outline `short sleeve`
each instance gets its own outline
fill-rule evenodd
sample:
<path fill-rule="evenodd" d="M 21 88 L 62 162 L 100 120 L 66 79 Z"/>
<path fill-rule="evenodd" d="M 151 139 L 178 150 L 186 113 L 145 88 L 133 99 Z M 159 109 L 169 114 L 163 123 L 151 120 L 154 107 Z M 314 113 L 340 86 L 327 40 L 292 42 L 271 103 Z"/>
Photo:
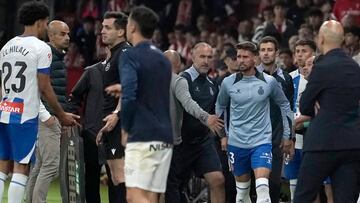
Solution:
<path fill-rule="evenodd" d="M 37 67 L 38 73 L 49 74 L 50 72 L 50 67 L 52 60 L 52 54 L 50 46 L 49 46 L 45 44 L 43 45 L 39 52 L 38 59 L 38 63 Z"/>

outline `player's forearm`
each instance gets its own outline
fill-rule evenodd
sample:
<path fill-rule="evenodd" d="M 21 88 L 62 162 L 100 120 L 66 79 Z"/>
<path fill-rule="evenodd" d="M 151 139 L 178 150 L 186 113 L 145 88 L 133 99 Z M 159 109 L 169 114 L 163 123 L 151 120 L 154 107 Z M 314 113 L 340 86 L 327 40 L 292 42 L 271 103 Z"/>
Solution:
<path fill-rule="evenodd" d="M 46 88 L 42 90 L 40 90 L 41 92 L 42 97 L 46 100 L 48 104 L 53 110 L 56 116 L 61 117 L 63 116 L 65 112 L 64 111 L 60 105 L 57 100 L 57 98 L 53 90 L 50 85 L 50 87 Z"/>

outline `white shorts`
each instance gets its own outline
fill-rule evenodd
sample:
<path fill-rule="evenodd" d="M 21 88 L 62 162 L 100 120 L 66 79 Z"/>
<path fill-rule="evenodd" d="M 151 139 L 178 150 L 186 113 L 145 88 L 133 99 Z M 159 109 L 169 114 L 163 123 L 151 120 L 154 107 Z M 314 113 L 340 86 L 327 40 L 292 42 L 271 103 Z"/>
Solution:
<path fill-rule="evenodd" d="M 127 144 L 125 150 L 125 181 L 126 187 L 138 188 L 157 193 L 164 193 L 166 189 L 166 184 L 170 165 L 172 156 L 173 146 L 169 144 L 162 142 L 156 141 L 151 142 L 135 142 Z"/>

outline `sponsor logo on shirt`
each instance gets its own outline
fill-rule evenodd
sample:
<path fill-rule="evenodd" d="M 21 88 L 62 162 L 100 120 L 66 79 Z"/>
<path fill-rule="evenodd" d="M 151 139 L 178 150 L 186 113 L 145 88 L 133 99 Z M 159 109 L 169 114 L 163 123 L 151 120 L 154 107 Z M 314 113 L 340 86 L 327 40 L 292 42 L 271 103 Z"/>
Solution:
<path fill-rule="evenodd" d="M 8 112 L 11 113 L 15 113 L 22 114 L 23 112 L 24 105 L 23 103 L 15 102 L 11 102 L 4 101 L 0 102 L 0 111 Z"/>

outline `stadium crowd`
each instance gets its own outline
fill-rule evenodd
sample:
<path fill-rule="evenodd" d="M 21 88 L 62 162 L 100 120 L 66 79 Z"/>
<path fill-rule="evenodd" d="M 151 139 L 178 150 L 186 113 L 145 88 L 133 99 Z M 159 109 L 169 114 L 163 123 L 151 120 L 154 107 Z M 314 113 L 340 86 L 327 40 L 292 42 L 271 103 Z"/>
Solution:
<path fill-rule="evenodd" d="M 106 165 L 110 202 L 158 202 L 157 193 L 166 193 L 160 201 L 171 202 L 185 202 L 189 200 L 189 178 L 194 175 L 205 180 L 209 189 L 207 198 L 213 202 L 285 202 L 281 189 L 283 178 L 288 182 L 290 192 L 287 201 L 302 202 L 356 202 L 359 191 L 359 184 L 347 193 L 332 185 L 332 178 L 337 181 L 340 176 L 344 179 L 355 176 L 351 171 L 345 176 L 322 171 L 326 175 L 321 180 L 321 187 L 314 183 L 313 194 L 304 189 L 310 183 L 301 164 L 303 157 L 308 165 L 314 151 L 338 151 L 344 148 L 317 148 L 306 144 L 306 132 L 314 133 L 315 119 L 310 120 L 328 107 L 314 88 L 320 82 L 311 76 L 313 66 L 318 76 L 325 57 L 332 59 L 328 53 L 333 53 L 349 67 L 358 67 L 354 61 L 360 64 L 360 0 L 287 0 L 260 0 L 251 14 L 243 7 L 245 3 L 238 0 L 181 0 L 171 1 L 111 0 L 107 1 L 85 0 L 70 6 L 69 1 L 57 2 L 54 19 L 45 19 L 50 15 L 43 3 L 26 5 L 19 10 L 20 23 L 26 27 L 23 36 L 36 36 L 49 44 L 49 48 L 43 43 L 40 55 L 50 56 L 51 61 L 39 58 L 38 72 L 51 77 L 39 79 L 39 90 L 42 95 L 39 110 L 39 129 L 36 148 L 29 145 L 30 157 L 19 159 L 0 150 L 0 203 L 4 189 L 4 183 L 11 171 L 12 177 L 8 195 L 10 203 L 21 202 L 23 193 L 27 202 L 45 202 L 50 183 L 58 175 L 65 175 L 59 168 L 64 156 L 60 151 L 66 141 L 63 135 L 68 131 L 62 126 L 82 125 L 81 135 L 84 140 L 85 178 L 85 202 L 100 202 L 99 188 L 101 166 Z M 10 124 L 23 121 L 24 117 L 14 119 L 12 110 L 6 110 L 5 105 L 11 105 L 16 101 L 7 101 L 11 92 L 22 93 L 21 88 L 5 89 L 10 73 L 3 64 L 1 81 L 2 93 L 0 105 L 0 134 L 19 132 L 9 128 Z M 8 53 L 6 44 L 1 53 L 0 62 L 6 62 Z M 319 95 L 312 103 L 302 98 L 311 99 L 310 90 Z M 26 166 L 36 155 L 36 160 L 30 173 Z M 355 159 L 360 149 L 358 145 L 351 145 Z M 15 159 L 14 170 L 4 161 Z M 23 16 L 30 15 L 33 8 L 36 15 L 28 20 Z M 2 143 L 0 147 L 6 149 L 5 139 L 0 136 Z M 68 198 L 68 191 L 61 191 L 62 198 Z M 350 69 L 353 76 L 360 74 L 356 70 Z M 44 19 L 51 21 L 47 26 L 42 24 Z M 360 122 L 359 116 L 351 115 L 353 119 Z M 143 161 L 148 159 L 160 161 L 155 163 Z M 149 172 L 143 168 L 157 168 Z M 12 77 L 18 79 L 22 73 Z M 47 30 L 47 36 L 40 35 Z M 26 57 L 26 51 L 19 51 Z"/>

